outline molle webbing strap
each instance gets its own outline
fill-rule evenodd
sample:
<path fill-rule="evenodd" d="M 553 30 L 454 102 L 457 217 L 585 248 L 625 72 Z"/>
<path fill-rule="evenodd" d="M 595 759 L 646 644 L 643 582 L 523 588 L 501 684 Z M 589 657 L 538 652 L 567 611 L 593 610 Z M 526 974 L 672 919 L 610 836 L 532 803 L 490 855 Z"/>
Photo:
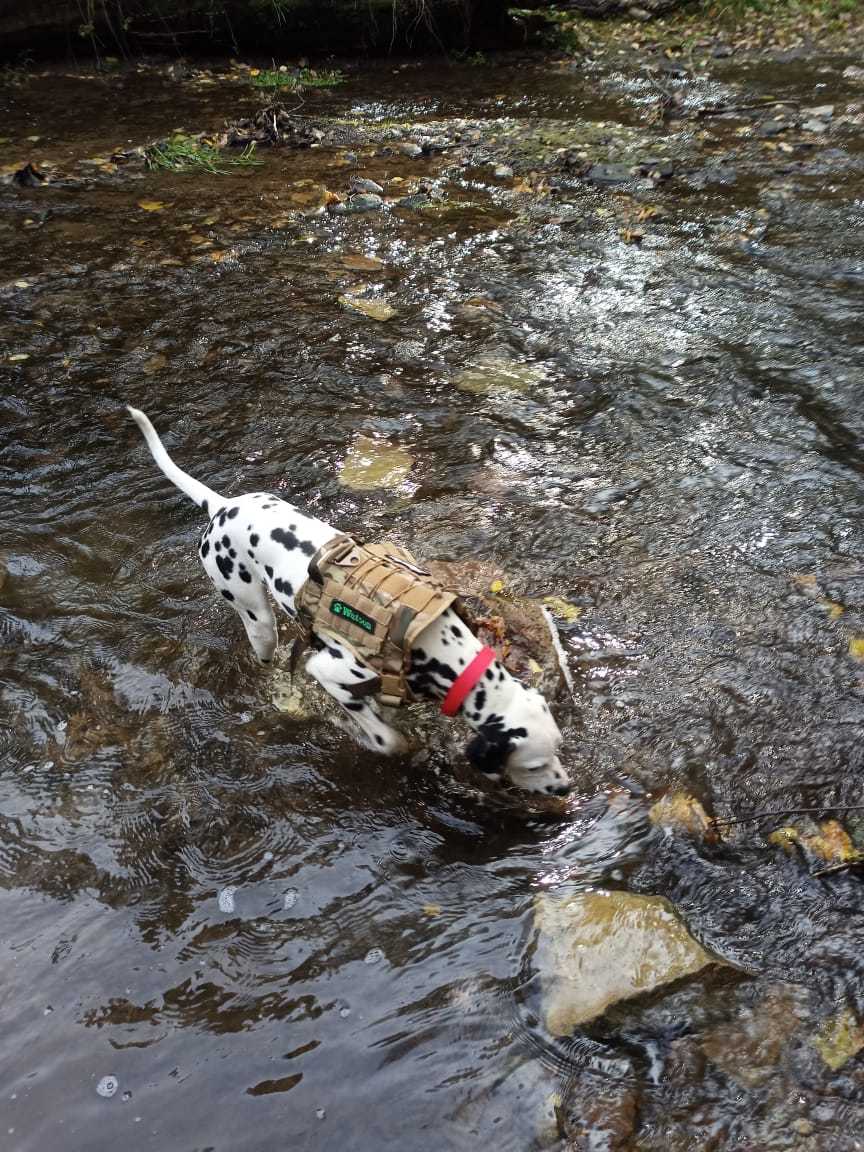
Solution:
<path fill-rule="evenodd" d="M 378 673 L 381 683 L 379 695 L 383 703 L 393 705 L 401 704 L 409 694 L 406 677 L 412 645 L 417 636 L 457 599 L 456 593 L 448 590 L 417 566 L 410 553 L 390 543 L 360 545 L 343 535 L 327 543 L 315 555 L 309 565 L 310 577 L 303 586 L 297 599 L 297 606 L 310 631 L 328 633 L 346 644 Z"/>

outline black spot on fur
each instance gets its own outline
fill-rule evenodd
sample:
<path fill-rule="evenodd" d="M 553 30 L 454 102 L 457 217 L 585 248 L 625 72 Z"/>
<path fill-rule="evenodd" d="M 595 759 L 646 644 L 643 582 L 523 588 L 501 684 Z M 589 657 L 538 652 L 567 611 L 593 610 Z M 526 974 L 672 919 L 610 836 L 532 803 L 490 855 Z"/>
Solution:
<path fill-rule="evenodd" d="M 227 600 L 232 601 L 234 600 L 234 596 L 230 591 L 226 589 L 222 589 L 221 592 L 222 596 Z"/>
<path fill-rule="evenodd" d="M 454 624 L 455 625 L 451 625 L 451 630 L 454 636 L 458 637 L 462 637 L 463 633 L 458 625 Z"/>
<path fill-rule="evenodd" d="M 259 541 L 259 536 L 254 533 L 250 535 L 249 542 L 252 547 L 256 547 Z"/>
<path fill-rule="evenodd" d="M 278 543 L 280 543 L 289 551 L 293 550 L 298 546 L 299 542 L 295 534 L 290 530 L 287 531 L 281 528 L 276 528 L 271 531 L 271 538 Z"/>
<path fill-rule="evenodd" d="M 268 577 L 272 579 L 273 575 L 273 569 L 270 565 L 265 566 L 265 571 Z"/>
<path fill-rule="evenodd" d="M 235 507 L 228 511 L 227 516 L 228 519 L 232 519 L 236 517 L 239 512 L 239 508 L 235 506 Z"/>
<path fill-rule="evenodd" d="M 224 534 L 221 539 L 222 545 L 228 550 L 231 546 L 231 541 L 227 534 Z"/>
<path fill-rule="evenodd" d="M 216 552 L 219 552 L 221 549 L 221 543 L 220 541 L 216 541 L 214 547 Z"/>
<path fill-rule="evenodd" d="M 474 704 L 476 711 L 475 719 L 479 719 L 486 702 L 486 693 L 483 689 L 479 689 L 476 693 L 474 700 Z"/>
<path fill-rule="evenodd" d="M 494 681 L 494 674 L 491 669 L 487 669 L 485 673 L 485 678 L 490 681 Z"/>
<path fill-rule="evenodd" d="M 227 580 L 230 578 L 234 567 L 232 560 L 227 557 L 219 555 L 216 559 L 216 563 L 219 570 L 223 577 Z"/>
<path fill-rule="evenodd" d="M 349 711 L 354 712 L 362 711 L 366 706 L 364 702 L 360 700 L 351 700 L 343 704 L 343 707 Z"/>
<path fill-rule="evenodd" d="M 247 553 L 250 558 L 254 560 L 254 552 L 250 549 L 251 550 L 247 550 Z"/>
<path fill-rule="evenodd" d="M 342 659 L 343 655 L 342 651 L 337 648 L 329 646 L 326 646 L 328 653 L 332 658 L 337 659 Z"/>
<path fill-rule="evenodd" d="M 208 500 L 205 498 L 202 502 L 201 507 L 205 514 L 208 514 L 209 510 L 208 505 Z"/>
<path fill-rule="evenodd" d="M 235 559 L 236 559 L 237 554 L 235 549 L 234 548 L 230 548 L 229 550 L 229 554 L 230 558 Z"/>
<path fill-rule="evenodd" d="M 257 617 L 256 616 L 252 611 L 248 610 L 247 609 L 247 614 L 249 618 L 253 621 L 257 621 Z"/>
<path fill-rule="evenodd" d="M 383 746 L 384 742 L 383 737 L 379 734 L 375 734 L 375 741 L 379 746 Z"/>
<path fill-rule="evenodd" d="M 357 667 L 353 667 L 350 671 L 355 676 L 361 679 L 365 677 L 365 672 L 361 669 Z"/>
<path fill-rule="evenodd" d="M 309 541 L 304 541 L 300 543 L 300 550 L 306 555 L 311 557 L 316 553 L 316 549 L 313 543 Z"/>
<path fill-rule="evenodd" d="M 210 548 L 209 542 L 206 540 L 204 540 L 201 546 L 200 553 L 201 557 L 204 558 L 208 555 Z"/>
<path fill-rule="evenodd" d="M 289 597 L 293 595 L 293 587 L 290 582 L 277 577 L 274 581 L 274 586 L 277 592 L 281 593 Z"/>
<path fill-rule="evenodd" d="M 252 580 L 251 576 L 245 567 L 240 563 L 239 570 L 239 576 L 242 582 L 249 584 Z"/>

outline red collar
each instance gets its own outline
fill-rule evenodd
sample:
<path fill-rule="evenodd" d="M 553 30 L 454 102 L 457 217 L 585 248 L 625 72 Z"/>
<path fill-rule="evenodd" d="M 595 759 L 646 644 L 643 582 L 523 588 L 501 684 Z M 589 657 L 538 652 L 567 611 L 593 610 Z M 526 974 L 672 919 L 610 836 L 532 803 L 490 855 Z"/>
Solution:
<path fill-rule="evenodd" d="M 450 717 L 455 716 L 469 695 L 477 685 L 486 670 L 498 656 L 491 647 L 484 647 L 473 659 L 452 684 L 441 705 L 441 712 L 446 716 Z"/>

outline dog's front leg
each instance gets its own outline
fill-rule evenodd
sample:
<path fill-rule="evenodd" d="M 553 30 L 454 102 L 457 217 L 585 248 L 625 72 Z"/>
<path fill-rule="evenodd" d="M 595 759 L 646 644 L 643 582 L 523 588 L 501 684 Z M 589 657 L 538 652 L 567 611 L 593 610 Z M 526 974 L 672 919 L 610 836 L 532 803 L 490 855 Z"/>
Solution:
<path fill-rule="evenodd" d="M 382 720 L 377 703 L 372 696 L 364 693 L 377 679 L 377 674 L 371 668 L 359 661 L 344 647 L 328 639 L 325 646 L 311 655 L 306 662 L 306 670 L 341 707 L 347 713 L 362 744 L 371 750 L 386 755 L 394 754 L 405 750 L 406 744 L 402 736 Z"/>

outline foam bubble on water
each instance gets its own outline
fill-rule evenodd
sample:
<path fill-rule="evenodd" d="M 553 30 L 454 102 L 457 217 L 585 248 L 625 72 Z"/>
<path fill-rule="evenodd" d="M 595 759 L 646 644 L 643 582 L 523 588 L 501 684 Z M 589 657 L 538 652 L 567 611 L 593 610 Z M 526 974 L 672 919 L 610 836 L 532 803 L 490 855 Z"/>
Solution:
<path fill-rule="evenodd" d="M 288 889 L 283 896 L 283 906 L 284 910 L 288 910 L 294 907 L 297 901 L 298 895 L 298 891 L 295 889 Z"/>
<path fill-rule="evenodd" d="M 119 1086 L 117 1078 L 112 1075 L 106 1075 L 100 1080 L 96 1088 L 97 1094 L 104 1098 L 110 1098 L 114 1096 Z"/>
<path fill-rule="evenodd" d="M 235 911 L 235 902 L 234 897 L 237 890 L 237 886 L 230 885 L 220 891 L 218 895 L 218 906 L 220 910 L 225 913 L 231 913 Z"/>
<path fill-rule="evenodd" d="M 326 1116 L 326 1111 L 323 1107 L 316 1110 L 316 1118 L 320 1121 L 324 1120 Z"/>
<path fill-rule="evenodd" d="M 364 963 L 371 965 L 379 963 L 384 957 L 383 951 L 379 948 L 371 948 L 364 957 Z"/>

